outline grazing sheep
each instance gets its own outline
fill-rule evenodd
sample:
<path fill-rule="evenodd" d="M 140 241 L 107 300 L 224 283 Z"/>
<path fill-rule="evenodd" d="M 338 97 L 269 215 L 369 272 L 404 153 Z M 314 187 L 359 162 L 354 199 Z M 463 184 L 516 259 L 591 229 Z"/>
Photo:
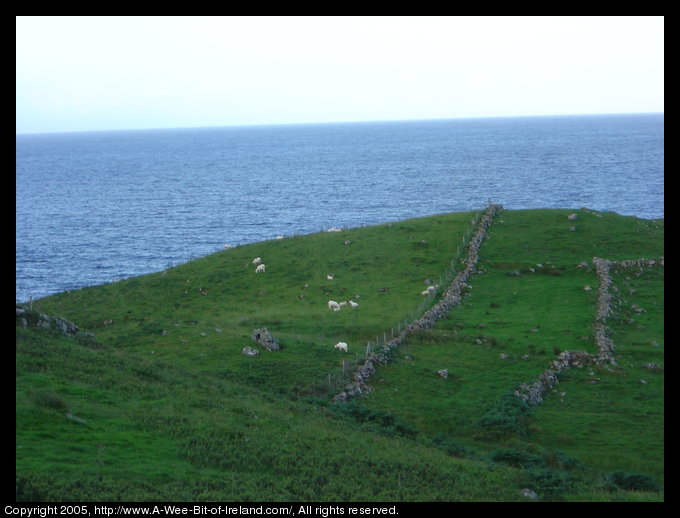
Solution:
<path fill-rule="evenodd" d="M 328 302 L 328 308 L 334 311 L 340 311 L 341 309 L 340 305 L 335 301 L 331 300 L 329 301 Z"/>
<path fill-rule="evenodd" d="M 252 264 L 260 264 L 261 262 L 261 258 L 259 257 L 257 257 L 253 259 Z"/>
<path fill-rule="evenodd" d="M 348 305 L 347 304 L 349 303 L 346 301 L 342 301 L 337 304 L 341 307 Z"/>
<path fill-rule="evenodd" d="M 348 347 L 347 343 L 343 342 L 339 342 L 334 345 L 335 348 L 345 352 L 348 352 Z"/>
<path fill-rule="evenodd" d="M 349 301 L 350 306 L 354 308 L 358 307 L 359 304 L 353 301 Z"/>
<path fill-rule="evenodd" d="M 328 274 L 327 276 L 327 280 L 332 280 L 334 279 L 334 275 L 332 274 Z"/>
<path fill-rule="evenodd" d="M 266 269 L 264 264 L 261 264 L 256 268 L 255 273 L 258 273 L 265 272 Z"/>
<path fill-rule="evenodd" d="M 422 290 L 421 295 L 428 295 L 430 294 L 430 290 L 427 290 L 427 289 L 423 291 Z"/>

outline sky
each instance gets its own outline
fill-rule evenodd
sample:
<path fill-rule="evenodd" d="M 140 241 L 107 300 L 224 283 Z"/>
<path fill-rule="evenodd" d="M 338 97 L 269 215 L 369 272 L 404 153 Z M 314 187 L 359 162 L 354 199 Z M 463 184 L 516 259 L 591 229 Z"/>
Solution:
<path fill-rule="evenodd" d="M 28 17 L 16 17 L 16 133 L 337 122 L 609 113 L 664 112 L 664 17 L 523 17 L 393 16 L 151 17 Z"/>

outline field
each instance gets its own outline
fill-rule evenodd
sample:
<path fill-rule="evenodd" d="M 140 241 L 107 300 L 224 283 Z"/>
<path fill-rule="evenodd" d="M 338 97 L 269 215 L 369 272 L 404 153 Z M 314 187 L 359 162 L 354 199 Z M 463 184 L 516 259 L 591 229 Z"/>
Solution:
<path fill-rule="evenodd" d="M 503 211 L 496 215 L 479 252 L 479 260 L 461 302 L 433 328 L 412 332 L 370 379 L 371 392 L 337 404 L 330 401 L 348 383 L 365 357 L 439 299 L 421 294 L 429 285 L 445 286 L 459 270 L 479 213 L 455 213 L 239 246 L 161 272 L 34 300 L 33 311 L 66 318 L 94 336 L 68 337 L 17 322 L 16 387 L 16 500 L 68 501 L 314 501 L 339 502 L 404 501 L 662 501 L 664 497 L 664 267 L 614 268 L 614 313 L 607 322 L 614 343 L 616 363 L 567 369 L 539 405 L 528 405 L 512 394 L 519 384 L 533 382 L 563 350 L 597 353 L 593 331 L 598 283 L 592 257 L 620 260 L 663 257 L 664 220 L 652 221 L 579 209 Z M 252 341 L 253 329 L 266 328 L 281 342 L 282 350 L 266 351 Z M 328 300 L 357 302 L 359 307 L 329 311 Z M 256 274 L 252 258 L 261 257 L 267 272 Z M 240 354 L 246 345 L 260 350 L 258 357 Z M 347 354 L 332 347 L 340 340 L 350 345 Z"/>

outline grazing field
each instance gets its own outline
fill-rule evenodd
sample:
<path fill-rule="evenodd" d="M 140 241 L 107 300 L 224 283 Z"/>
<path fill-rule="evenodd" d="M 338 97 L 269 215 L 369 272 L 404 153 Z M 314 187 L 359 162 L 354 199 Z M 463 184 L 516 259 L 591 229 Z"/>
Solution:
<path fill-rule="evenodd" d="M 660 501 L 664 499 L 664 296 L 664 266 L 613 269 L 614 313 L 607 322 L 614 345 L 616 363 L 567 369 L 539 405 L 528 405 L 512 393 L 520 384 L 533 382 L 563 350 L 597 352 L 593 330 L 599 281 L 592 257 L 617 260 L 663 257 L 664 220 L 651 221 L 583 209 L 503 211 L 496 215 L 479 250 L 479 260 L 460 304 L 429 330 L 413 331 L 368 381 L 373 391 L 337 404 L 330 401 L 349 381 L 367 354 L 437 301 L 442 289 L 462 267 L 468 241 L 480 213 L 455 213 L 239 246 L 160 272 L 35 300 L 32 311 L 69 319 L 91 335 L 66 336 L 17 320 L 16 389 L 16 479 L 18 500 L 155 501 Z M 267 351 L 252 340 L 253 329 L 267 328 L 279 341 L 281 350 Z M 328 300 L 355 302 L 332 312 Z M 266 265 L 265 273 L 255 273 L 255 256 Z M 260 351 L 256 357 L 241 354 L 246 345 Z M 350 346 L 346 353 L 332 346 L 341 340 Z M 432 285 L 441 285 L 431 296 L 421 293 Z M 447 368 L 448 378 L 436 373 Z"/>

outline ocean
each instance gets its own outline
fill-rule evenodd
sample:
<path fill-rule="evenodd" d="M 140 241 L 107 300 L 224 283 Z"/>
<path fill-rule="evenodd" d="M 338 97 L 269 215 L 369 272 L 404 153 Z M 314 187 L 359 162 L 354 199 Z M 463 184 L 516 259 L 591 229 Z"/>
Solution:
<path fill-rule="evenodd" d="M 165 269 L 233 246 L 286 236 L 374 224 L 441 213 L 482 209 L 490 201 L 511 209 L 583 207 L 651 219 L 664 217 L 664 114 L 522 117 L 228 127 L 16 135 L 16 298 L 18 302 Z"/>

